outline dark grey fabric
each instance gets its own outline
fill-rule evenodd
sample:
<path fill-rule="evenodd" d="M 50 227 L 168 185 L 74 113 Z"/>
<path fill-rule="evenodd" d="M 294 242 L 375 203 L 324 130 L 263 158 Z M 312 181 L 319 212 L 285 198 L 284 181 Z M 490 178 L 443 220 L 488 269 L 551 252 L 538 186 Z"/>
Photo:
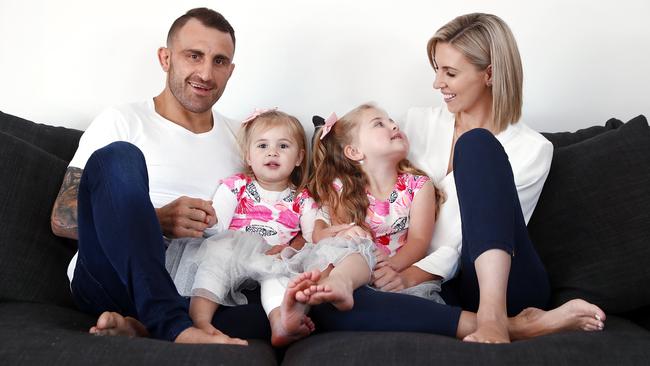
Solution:
<path fill-rule="evenodd" d="M 615 118 L 611 118 L 606 122 L 604 126 L 594 126 L 572 132 L 543 133 L 546 138 L 553 143 L 554 147 L 557 148 L 574 144 L 596 136 L 600 134 L 617 128 L 624 124 L 623 122 Z"/>
<path fill-rule="evenodd" d="M 556 149 L 548 178 L 533 216 L 529 224 L 529 232 L 550 276 L 553 294 L 553 305 L 558 305 L 572 298 L 580 297 L 599 305 L 608 313 L 614 313 L 630 311 L 650 304 L 650 292 L 647 287 L 650 282 L 650 158 L 650 130 L 644 116 L 639 116 L 619 128 L 566 147 Z"/>
<path fill-rule="evenodd" d="M 20 303 L 0 303 L 0 363 L 28 365 L 209 365 L 276 365 L 274 351 L 267 342 L 251 341 L 248 347 L 220 345 L 179 345 L 164 341 L 143 338 L 111 337 L 92 336 L 86 332 L 93 323 L 93 318 L 71 309 L 51 305 Z"/>
<path fill-rule="evenodd" d="M 339 332 L 316 335 L 300 341 L 289 348 L 284 358 L 283 365 L 428 365 L 477 365 L 482 364 L 505 365 L 528 365 L 535 364 L 558 365 L 646 365 L 650 356 L 650 333 L 628 321 L 618 317 L 609 317 L 607 321 L 607 328 L 602 332 L 566 332 L 544 336 L 529 340 L 515 342 L 505 345 L 494 345 L 465 343 L 448 337 L 415 333 L 383 333 Z"/>
<path fill-rule="evenodd" d="M 0 132 L 0 170 L 3 174 L 0 184 L 0 299 L 45 302 L 72 306 L 66 271 L 67 264 L 74 253 L 76 242 L 57 237 L 51 232 L 50 217 L 52 206 L 58 192 L 67 163 L 55 156 L 22 140 Z"/>
<path fill-rule="evenodd" d="M 0 131 L 16 137 L 44 150 L 49 153 L 67 162 L 71 160 L 77 148 L 79 139 L 83 131 L 61 127 L 55 127 L 42 124 L 38 124 L 6 113 L 0 112 Z"/>

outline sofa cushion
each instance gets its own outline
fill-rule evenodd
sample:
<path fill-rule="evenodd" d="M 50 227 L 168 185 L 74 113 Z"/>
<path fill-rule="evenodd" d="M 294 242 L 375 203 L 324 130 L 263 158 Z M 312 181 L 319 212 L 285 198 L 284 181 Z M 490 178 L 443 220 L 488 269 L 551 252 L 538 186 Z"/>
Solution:
<path fill-rule="evenodd" d="M 67 162 L 71 160 L 78 146 L 78 142 L 83 132 L 78 130 L 61 127 L 55 127 L 42 124 L 38 124 L 6 113 L 0 112 L 0 131 L 16 137 L 42 149 L 47 152 Z"/>
<path fill-rule="evenodd" d="M 602 332 L 565 332 L 543 336 L 529 340 L 497 345 L 462 342 L 450 337 L 417 333 L 377 332 L 332 332 L 310 336 L 292 345 L 286 352 L 282 365 L 290 366 L 296 365 L 484 365 L 645 365 L 650 354 L 650 348 L 646 346 L 650 340 L 650 333 L 629 321 L 612 315 L 607 320 L 606 330 Z"/>
<path fill-rule="evenodd" d="M 619 128 L 568 146 L 556 149 L 548 178 L 529 226 L 531 237 L 548 271 L 553 291 L 552 305 L 556 306 L 572 298 L 580 297 L 597 304 L 607 312 L 625 312 L 650 304 L 650 291 L 645 290 L 650 280 L 650 186 L 650 131 L 645 117 L 639 116 Z"/>
<path fill-rule="evenodd" d="M 624 123 L 616 118 L 612 118 L 605 122 L 605 126 L 594 126 L 579 130 L 575 132 L 566 132 L 544 133 L 543 134 L 548 140 L 552 142 L 555 148 L 558 148 L 571 145 L 591 138 L 611 130 L 616 129 Z"/>
<path fill-rule="evenodd" d="M 10 303 L 0 303 L 0 363 L 10 365 L 150 365 L 273 365 L 277 364 L 274 352 L 269 343 L 261 340 L 250 340 L 247 347 L 228 345 L 185 345 L 147 338 L 130 338 L 121 336 L 101 337 L 90 335 L 87 331 L 94 322 L 95 318 L 74 310 L 47 304 Z"/>
<path fill-rule="evenodd" d="M 66 273 L 66 267 L 74 252 L 77 242 L 57 237 L 51 232 L 50 217 L 52 206 L 60 187 L 67 163 L 59 158 L 19 138 L 0 132 L 0 169 L 3 173 L 0 183 L 0 300 L 16 300 L 40 302 L 48 302 L 64 305 L 72 305 Z"/>

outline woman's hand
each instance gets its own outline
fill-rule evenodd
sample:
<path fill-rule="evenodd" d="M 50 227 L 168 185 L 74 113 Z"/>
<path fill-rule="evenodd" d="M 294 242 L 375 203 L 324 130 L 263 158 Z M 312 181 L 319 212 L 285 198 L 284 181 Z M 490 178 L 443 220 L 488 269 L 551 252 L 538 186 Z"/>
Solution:
<path fill-rule="evenodd" d="M 396 271 L 388 265 L 385 265 L 373 271 L 372 278 L 372 284 L 377 288 L 383 291 L 396 292 L 408 287 L 404 278 L 401 273 Z"/>

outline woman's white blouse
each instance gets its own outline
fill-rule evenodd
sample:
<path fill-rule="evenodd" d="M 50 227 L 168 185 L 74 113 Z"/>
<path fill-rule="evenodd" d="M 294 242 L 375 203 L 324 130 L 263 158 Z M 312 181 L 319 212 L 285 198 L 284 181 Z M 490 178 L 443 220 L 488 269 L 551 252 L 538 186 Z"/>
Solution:
<path fill-rule="evenodd" d="M 432 108 L 410 108 L 405 122 L 401 127 L 410 140 L 410 150 L 409 159 L 418 167 L 427 172 L 437 187 L 443 190 L 447 197 L 440 210 L 427 256 L 414 265 L 425 271 L 442 277 L 446 281 L 454 277 L 458 269 L 462 239 L 460 214 L 453 173 L 447 174 L 456 117 L 444 107 Z M 540 134 L 519 121 L 495 136 L 503 146 L 509 158 L 522 210 L 527 224 L 532 215 L 550 168 L 553 152 L 553 145 Z"/>

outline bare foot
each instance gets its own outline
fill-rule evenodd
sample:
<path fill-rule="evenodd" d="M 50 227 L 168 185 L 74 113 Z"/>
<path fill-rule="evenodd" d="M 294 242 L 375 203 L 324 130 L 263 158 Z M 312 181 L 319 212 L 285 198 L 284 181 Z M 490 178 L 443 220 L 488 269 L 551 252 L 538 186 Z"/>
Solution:
<path fill-rule="evenodd" d="M 305 272 L 300 274 L 295 278 L 289 281 L 287 288 L 293 288 L 297 286 L 301 286 L 301 290 L 295 291 L 295 300 L 303 304 L 307 304 L 309 300 L 309 295 L 304 292 L 304 290 L 309 288 L 309 286 L 315 284 L 319 281 L 321 276 L 321 272 L 317 270 L 311 270 L 313 271 Z M 305 281 L 312 281 L 308 286 L 304 286 Z"/>
<path fill-rule="evenodd" d="M 101 336 L 116 336 L 141 337 L 148 337 L 149 334 L 144 325 L 134 318 L 130 317 L 125 317 L 118 313 L 114 312 L 104 312 L 99 317 L 95 326 L 90 328 L 89 333 Z"/>
<path fill-rule="evenodd" d="M 198 344 L 220 344 L 243 345 L 248 345 L 247 341 L 237 338 L 230 337 L 216 329 L 210 333 L 193 326 L 186 329 L 179 334 L 174 341 L 175 343 Z"/>
<path fill-rule="evenodd" d="M 523 311 L 512 319 L 510 332 L 513 339 L 526 339 L 542 335 L 563 331 L 579 330 L 588 331 L 599 331 L 604 329 L 605 313 L 597 306 L 580 299 L 575 299 L 569 301 L 557 308 L 547 311 L 535 308 L 528 308 Z"/>
<path fill-rule="evenodd" d="M 510 338 L 508 328 L 508 320 L 506 314 L 500 315 L 495 315 L 491 314 L 486 316 L 485 314 L 477 313 L 477 330 L 463 338 L 463 341 L 467 342 L 488 343 L 510 343 Z"/>
<path fill-rule="evenodd" d="M 309 298 L 308 304 L 313 305 L 317 305 L 322 303 L 329 302 L 340 311 L 347 311 L 352 309 L 354 304 L 353 293 L 354 289 L 351 280 L 334 275 L 330 275 L 320 284 L 312 286 L 304 291 L 303 291 Z"/>
<path fill-rule="evenodd" d="M 315 271 L 303 273 L 289 283 L 280 307 L 272 310 L 269 316 L 272 332 L 271 342 L 273 346 L 280 347 L 287 345 L 305 337 L 313 332 L 315 328 L 314 324 L 310 318 L 305 314 L 307 309 L 307 304 L 297 300 L 297 293 L 302 291 L 315 284 L 315 280 L 319 278 L 321 272 Z"/>

